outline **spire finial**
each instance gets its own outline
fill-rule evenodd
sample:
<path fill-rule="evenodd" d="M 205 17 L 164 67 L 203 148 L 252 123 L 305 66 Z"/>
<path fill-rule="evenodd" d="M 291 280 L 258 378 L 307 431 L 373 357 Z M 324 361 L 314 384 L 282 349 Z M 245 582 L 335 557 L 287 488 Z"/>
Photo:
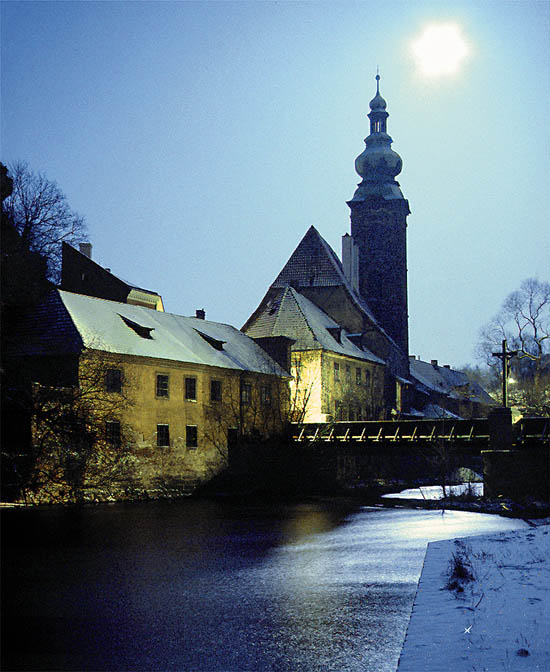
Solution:
<path fill-rule="evenodd" d="M 377 94 L 379 94 L 379 83 L 380 79 L 379 70 L 379 66 L 377 66 L 376 80 L 377 84 Z"/>

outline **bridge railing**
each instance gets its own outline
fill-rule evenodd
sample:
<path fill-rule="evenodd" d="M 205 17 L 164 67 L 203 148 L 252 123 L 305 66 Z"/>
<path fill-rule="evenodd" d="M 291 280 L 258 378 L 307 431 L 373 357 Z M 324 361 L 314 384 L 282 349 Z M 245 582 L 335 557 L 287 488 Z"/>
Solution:
<path fill-rule="evenodd" d="M 489 441 L 489 426 L 486 418 L 465 420 L 451 419 L 380 421 L 346 421 L 330 423 L 312 423 L 294 424 L 293 429 L 293 439 L 298 442 L 312 442 L 316 441 L 335 442 L 343 442 L 347 441 L 377 443 L 382 442 L 451 441 L 465 442 L 478 441 Z"/>

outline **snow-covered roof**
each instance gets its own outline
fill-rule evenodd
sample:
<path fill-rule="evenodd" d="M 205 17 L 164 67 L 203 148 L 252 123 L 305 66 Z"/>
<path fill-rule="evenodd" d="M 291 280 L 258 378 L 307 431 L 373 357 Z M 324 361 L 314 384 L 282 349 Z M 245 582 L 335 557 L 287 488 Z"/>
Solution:
<path fill-rule="evenodd" d="M 322 349 L 339 354 L 383 364 L 383 360 L 378 357 L 365 347 L 361 348 L 356 345 L 349 339 L 346 331 L 316 305 L 293 288 L 287 286 L 278 293 L 246 327 L 246 333 L 253 338 L 273 336 L 286 336 L 295 340 L 292 350 L 311 350 Z"/>
<path fill-rule="evenodd" d="M 445 418 L 462 419 L 461 416 L 457 415 L 446 409 L 436 404 L 430 403 L 423 408 L 422 413 L 425 419 L 426 418 L 434 419 L 439 418 Z"/>
<path fill-rule="evenodd" d="M 427 392 L 436 392 L 447 396 L 453 399 L 467 399 L 474 402 L 491 405 L 494 401 L 477 382 L 469 380 L 466 374 L 450 368 L 411 358 L 410 363 L 410 374 L 414 378 L 425 388 Z"/>
<path fill-rule="evenodd" d="M 83 347 L 125 355 L 131 355 L 213 366 L 224 368 L 287 376 L 286 372 L 268 356 L 264 350 L 248 336 L 230 325 L 152 310 L 142 306 L 116 302 L 59 290 L 49 301 L 61 301 L 82 341 Z M 65 327 L 65 333 L 71 331 Z"/>

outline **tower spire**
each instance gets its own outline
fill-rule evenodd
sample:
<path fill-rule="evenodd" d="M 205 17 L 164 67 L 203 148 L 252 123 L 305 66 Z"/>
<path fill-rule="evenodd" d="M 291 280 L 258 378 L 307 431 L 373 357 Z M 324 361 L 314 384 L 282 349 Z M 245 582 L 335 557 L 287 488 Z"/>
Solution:
<path fill-rule="evenodd" d="M 387 133 L 387 119 L 389 115 L 386 109 L 387 103 L 380 93 L 380 76 L 379 71 L 377 67 L 376 82 L 376 94 L 369 104 L 370 110 L 368 115 L 370 122 L 370 134 L 365 140 L 365 149 L 357 158 L 355 162 L 355 169 L 362 179 L 353 197 L 352 201 L 360 201 L 371 195 L 378 195 L 388 199 L 404 199 L 395 178 L 402 170 L 402 161 L 399 155 L 391 149 L 392 139 Z"/>
<path fill-rule="evenodd" d="M 370 134 L 365 140 L 365 150 L 356 158 L 355 169 L 362 179 L 349 205 L 351 212 L 351 235 L 358 249 L 359 291 L 383 327 L 399 346 L 403 357 L 403 372 L 408 368 L 408 336 L 406 241 L 406 218 L 410 211 L 408 205 L 395 178 L 401 172 L 402 162 L 398 154 L 391 149 L 392 139 L 386 131 L 388 114 L 386 102 L 380 93 L 380 74 L 377 68 L 376 78 L 376 94 L 370 102 Z"/>

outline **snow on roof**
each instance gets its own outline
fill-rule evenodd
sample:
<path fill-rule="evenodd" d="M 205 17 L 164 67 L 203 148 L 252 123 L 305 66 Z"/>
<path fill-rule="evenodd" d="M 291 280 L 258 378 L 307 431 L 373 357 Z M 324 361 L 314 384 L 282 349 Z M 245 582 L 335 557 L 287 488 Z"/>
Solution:
<path fill-rule="evenodd" d="M 384 361 L 365 348 L 360 348 L 349 339 L 346 331 L 311 301 L 302 295 L 292 287 L 284 287 L 272 301 L 268 303 L 252 324 L 248 326 L 246 333 L 252 337 L 286 336 L 296 340 L 292 350 L 308 350 L 321 349 L 356 358 L 383 364 Z"/>
<path fill-rule="evenodd" d="M 446 409 L 436 404 L 430 403 L 424 407 L 422 412 L 425 418 L 447 418 L 462 419 L 461 416 L 457 415 Z"/>
<path fill-rule="evenodd" d="M 140 356 L 214 366 L 224 368 L 288 376 L 286 372 L 275 362 L 249 337 L 232 326 L 200 319 L 151 310 L 145 307 L 111 301 L 57 290 L 60 298 L 68 312 L 82 340 L 85 347 L 120 354 Z"/>
<path fill-rule="evenodd" d="M 494 402 L 478 383 L 469 380 L 465 373 L 443 366 L 436 365 L 417 359 L 410 359 L 410 374 L 422 385 L 430 391 L 446 395 L 454 399 L 468 399 L 475 402 L 486 404 L 493 404 Z"/>

